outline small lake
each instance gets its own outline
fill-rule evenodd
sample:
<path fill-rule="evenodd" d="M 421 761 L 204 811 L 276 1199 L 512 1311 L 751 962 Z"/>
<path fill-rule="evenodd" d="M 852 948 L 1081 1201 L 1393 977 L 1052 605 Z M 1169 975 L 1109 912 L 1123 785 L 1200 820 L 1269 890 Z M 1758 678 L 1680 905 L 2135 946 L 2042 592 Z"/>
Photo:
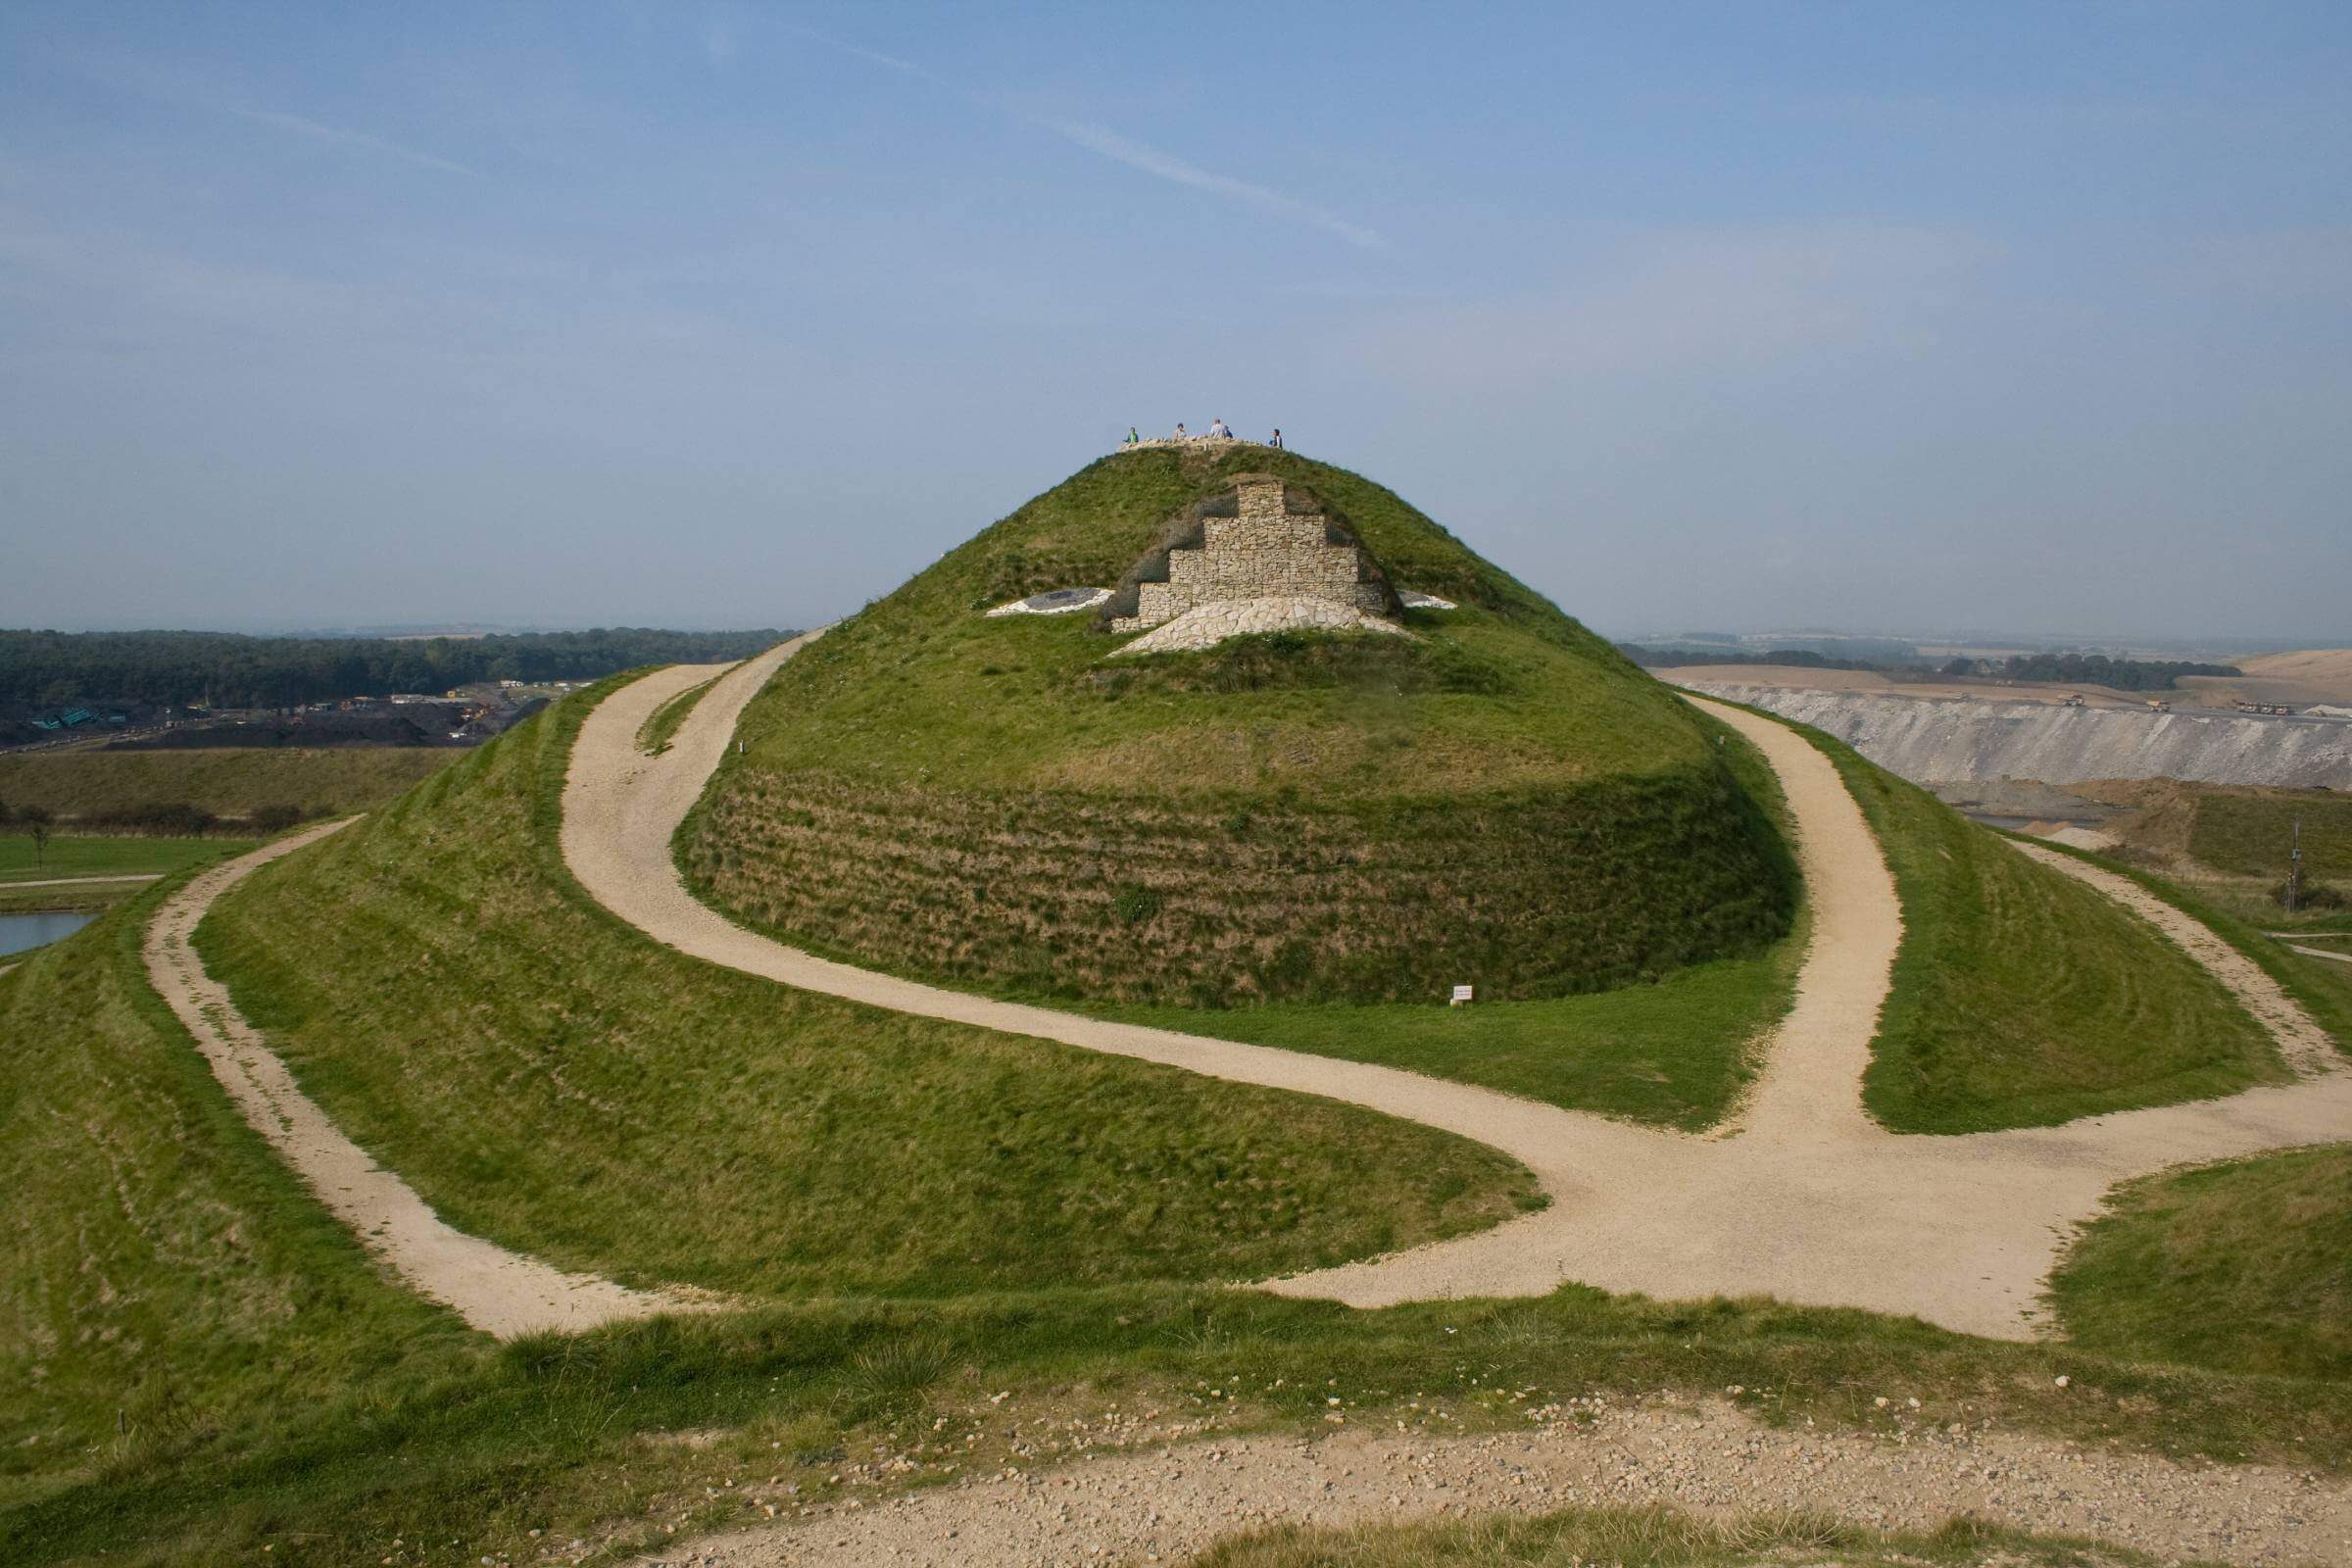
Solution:
<path fill-rule="evenodd" d="M 24 913 L 0 913 L 0 956 L 21 952 L 62 939 L 80 929 L 96 917 L 92 911 L 43 911 Z"/>

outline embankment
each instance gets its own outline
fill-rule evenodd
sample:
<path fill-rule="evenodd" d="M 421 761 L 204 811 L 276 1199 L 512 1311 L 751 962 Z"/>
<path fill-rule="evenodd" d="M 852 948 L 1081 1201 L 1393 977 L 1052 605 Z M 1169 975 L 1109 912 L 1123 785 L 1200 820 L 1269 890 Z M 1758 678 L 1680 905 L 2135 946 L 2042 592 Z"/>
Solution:
<path fill-rule="evenodd" d="M 1691 689 L 1756 707 L 1820 729 L 1851 745 L 1872 761 L 1913 781 L 1963 782 L 2014 777 L 2063 783 L 2099 779 L 2165 777 L 2203 782 L 2297 787 L 2352 788 L 2352 723 L 1995 702 L 1961 701 L 1730 683 L 1694 682 Z"/>

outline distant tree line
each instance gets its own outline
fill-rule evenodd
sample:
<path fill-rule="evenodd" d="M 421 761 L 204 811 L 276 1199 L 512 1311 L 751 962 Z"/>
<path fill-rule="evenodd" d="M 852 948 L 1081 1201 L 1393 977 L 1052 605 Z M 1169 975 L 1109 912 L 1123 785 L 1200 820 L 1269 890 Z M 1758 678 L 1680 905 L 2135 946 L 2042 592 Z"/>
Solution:
<path fill-rule="evenodd" d="M 1952 659 L 1941 667 L 1944 674 L 2070 684 L 2098 685 L 2126 691 L 2173 690 L 2181 676 L 2240 676 L 2244 672 L 2236 666 L 2189 662 L 2137 661 L 2098 655 L 2037 653 L 2010 657 L 2004 660 Z"/>
<path fill-rule="evenodd" d="M 1660 649 L 1633 643 L 1620 643 L 1615 646 L 1642 667 L 1667 667 L 1700 665 L 1752 664 L 1848 670 L 1881 670 L 1888 667 L 1882 663 L 1863 660 L 1836 658 L 1806 649 L 1776 649 L 1767 651 Z"/>
<path fill-rule="evenodd" d="M 0 702 L 38 708 L 87 704 L 273 708 L 350 697 L 433 692 L 483 680 L 590 680 L 646 663 L 727 662 L 753 656 L 792 634 L 774 629 L 695 633 L 642 628 L 600 628 L 583 631 L 419 639 L 281 637 L 180 631 L 96 632 L 0 631 Z"/>

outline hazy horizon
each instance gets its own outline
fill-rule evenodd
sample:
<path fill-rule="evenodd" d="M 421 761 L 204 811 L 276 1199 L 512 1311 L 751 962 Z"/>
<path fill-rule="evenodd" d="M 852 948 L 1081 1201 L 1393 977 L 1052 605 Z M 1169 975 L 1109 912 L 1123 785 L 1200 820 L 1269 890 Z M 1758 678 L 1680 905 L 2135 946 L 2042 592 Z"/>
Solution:
<path fill-rule="evenodd" d="M 1601 631 L 1964 628 L 1994 638 L 2352 644 L 2352 14 L 2330 5 L 1914 9 L 1666 7 L 1600 16 L 1313 7 L 1229 28 L 1196 13 L 1041 7 L 1013 19 L 828 6 L 422 6 L 382 14 L 260 4 L 105 12 L 35 2 L 0 17 L 1 626 L 292 630 L 367 623 L 806 627 L 852 611 L 1140 428 L 1228 421 L 1378 479 Z"/>

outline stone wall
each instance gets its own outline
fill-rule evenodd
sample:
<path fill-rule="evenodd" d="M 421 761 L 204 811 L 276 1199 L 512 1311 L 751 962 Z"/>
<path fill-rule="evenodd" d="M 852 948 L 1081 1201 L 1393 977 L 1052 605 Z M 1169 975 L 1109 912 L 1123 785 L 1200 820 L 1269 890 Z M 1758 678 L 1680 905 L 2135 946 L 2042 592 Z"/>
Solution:
<path fill-rule="evenodd" d="M 1369 570 L 1362 547 L 1344 537 L 1335 539 L 1329 520 L 1320 513 L 1293 513 L 1284 484 L 1275 479 L 1248 479 L 1237 485 L 1236 515 L 1203 515 L 1199 546 L 1170 548 L 1166 556 L 1167 579 L 1138 585 L 1136 613 L 1111 619 L 1111 631 L 1143 631 L 1207 606 L 1265 600 L 1313 601 L 1375 616 L 1388 611 L 1390 595 L 1385 581 Z"/>

